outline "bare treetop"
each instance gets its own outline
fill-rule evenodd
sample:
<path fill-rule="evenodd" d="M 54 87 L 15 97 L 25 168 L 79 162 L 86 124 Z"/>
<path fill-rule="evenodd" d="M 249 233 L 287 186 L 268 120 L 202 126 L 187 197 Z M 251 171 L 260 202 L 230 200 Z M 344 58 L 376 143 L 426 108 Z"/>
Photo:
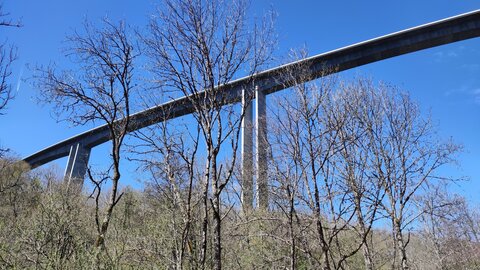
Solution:
<path fill-rule="evenodd" d="M 4 113 L 2 111 L 6 108 L 7 104 L 14 96 L 11 85 L 8 80 L 12 74 L 11 67 L 12 63 L 17 59 L 17 50 L 15 46 L 9 44 L 5 41 L 0 40 L 0 116 Z M 3 11 L 3 3 L 0 3 L 0 27 L 19 27 L 22 25 L 18 22 L 14 22 L 10 17 L 10 13 Z"/>
<path fill-rule="evenodd" d="M 70 60 L 78 65 L 77 70 L 67 70 L 57 71 L 55 66 L 37 69 L 37 76 L 39 89 L 47 89 L 40 92 L 42 101 L 55 104 L 57 109 L 56 113 L 60 118 L 64 117 L 76 125 L 80 125 L 97 120 L 111 124 L 114 120 L 123 119 L 130 114 L 130 99 L 125 97 L 132 94 L 135 88 L 135 84 L 133 76 L 133 64 L 139 53 L 134 47 L 134 43 L 130 43 L 125 24 L 121 22 L 117 25 L 111 23 L 108 19 L 103 19 L 104 28 L 94 28 L 89 22 L 84 24 L 84 33 L 75 32 L 67 38 L 68 46 L 66 53 Z"/>
<path fill-rule="evenodd" d="M 149 25 L 152 34 L 145 39 L 148 54 L 154 58 L 153 69 L 161 81 L 166 91 L 181 91 L 183 95 L 187 95 L 197 93 L 205 89 L 208 90 L 226 83 L 237 77 L 254 73 L 271 58 L 271 44 L 275 39 L 273 35 L 271 18 L 265 19 L 260 24 L 254 23 L 254 28 L 248 27 L 247 14 L 248 4 L 244 1 L 207 1 L 197 0 L 191 1 L 167 0 L 163 8 L 159 9 L 157 17 L 153 17 Z"/>
<path fill-rule="evenodd" d="M 20 21 L 14 21 L 14 20 L 10 18 L 10 14 L 9 12 L 5 12 L 3 8 L 3 3 L 0 3 L 0 26 L 13 27 L 21 27 L 22 25 Z"/>

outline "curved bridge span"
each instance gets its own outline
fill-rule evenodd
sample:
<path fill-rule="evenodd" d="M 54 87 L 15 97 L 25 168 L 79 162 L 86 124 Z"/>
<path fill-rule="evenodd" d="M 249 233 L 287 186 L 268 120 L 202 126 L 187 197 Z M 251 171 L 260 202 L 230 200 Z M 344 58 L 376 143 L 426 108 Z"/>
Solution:
<path fill-rule="evenodd" d="M 301 78 L 289 79 L 281 75 L 297 66 L 307 67 L 307 76 L 301 73 L 302 79 L 306 77 L 311 80 L 333 73 L 342 71 L 389 58 L 421 50 L 480 36 L 480 9 L 470 12 L 408 29 L 369 40 L 280 66 L 243 78 L 231 82 L 218 88 L 218 93 L 224 97 L 226 104 L 241 102 L 244 93 L 251 93 L 255 90 L 257 129 L 260 130 L 265 123 L 261 119 L 265 114 L 265 95 L 288 88 L 293 85 L 293 81 L 300 83 Z M 64 178 L 84 178 L 91 148 L 111 140 L 106 124 L 52 145 L 23 159 L 33 168 L 37 167 L 62 157 L 69 156 Z M 189 101 L 190 97 L 182 97 L 131 115 L 130 131 L 134 131 L 153 124 L 192 113 L 194 108 Z M 252 122 L 252 106 L 248 106 L 243 124 L 242 139 L 242 167 L 251 167 L 252 162 L 252 130 L 247 128 Z M 257 147 L 257 174 L 266 171 L 266 162 L 262 162 L 262 157 L 266 157 L 265 147 Z M 243 168 L 244 184 L 252 181 L 253 174 Z M 258 136 L 265 136 L 257 132 L 257 144 L 262 143 Z M 262 181 L 257 176 L 257 185 Z M 249 201 L 252 195 L 246 194 Z"/>

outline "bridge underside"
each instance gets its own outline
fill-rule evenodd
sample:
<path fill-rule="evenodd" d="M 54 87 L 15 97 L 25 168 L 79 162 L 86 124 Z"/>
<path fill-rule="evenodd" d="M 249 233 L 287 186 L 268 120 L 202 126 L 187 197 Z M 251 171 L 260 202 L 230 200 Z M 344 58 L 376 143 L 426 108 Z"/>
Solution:
<path fill-rule="evenodd" d="M 241 147 L 242 169 L 242 202 L 245 209 L 253 208 L 254 195 L 253 184 L 255 175 L 257 190 L 256 203 L 259 208 L 268 208 L 268 193 L 266 125 L 266 95 L 289 87 L 294 84 L 316 79 L 323 76 L 389 58 L 437 46 L 480 36 L 480 10 L 471 12 L 398 32 L 318 55 L 272 69 L 244 78 L 234 81 L 217 89 L 218 94 L 225 97 L 225 105 L 243 101 L 245 119 L 242 123 L 242 143 Z M 64 178 L 68 181 L 74 181 L 81 185 L 87 169 L 90 152 L 92 148 L 111 139 L 107 127 L 103 125 L 42 150 L 24 159 L 33 168 L 65 156 L 69 156 Z M 134 131 L 150 125 L 192 113 L 194 107 L 190 101 L 193 97 L 183 97 L 132 115 L 129 130 Z M 308 72 L 299 74 L 299 78 L 285 77 L 286 71 L 294 70 L 299 66 L 308 68 Z M 255 93 L 255 125 L 253 121 L 253 105 L 247 95 Z M 254 132 L 256 145 L 254 154 L 253 142 Z M 252 163 L 255 158 L 256 166 Z"/>

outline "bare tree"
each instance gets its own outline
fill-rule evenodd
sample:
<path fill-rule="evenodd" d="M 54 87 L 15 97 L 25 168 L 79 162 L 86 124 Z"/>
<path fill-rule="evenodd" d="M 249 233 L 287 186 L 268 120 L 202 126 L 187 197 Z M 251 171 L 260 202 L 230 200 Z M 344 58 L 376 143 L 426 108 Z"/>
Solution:
<path fill-rule="evenodd" d="M 272 164 L 271 183 L 272 187 L 271 191 L 272 195 L 272 201 L 274 205 L 273 209 L 277 209 L 287 217 L 285 222 L 288 229 L 288 236 L 285 242 L 289 244 L 290 250 L 289 258 L 290 262 L 290 269 L 297 269 L 297 249 L 300 249 L 297 245 L 297 239 L 298 237 L 296 231 L 299 226 L 300 220 L 297 214 L 296 208 L 299 203 L 298 200 L 299 192 L 301 192 L 300 187 L 302 180 L 302 172 L 298 164 L 298 159 L 291 159 L 290 156 L 276 150 L 275 153 L 270 163 Z M 274 133 L 272 143 L 280 145 L 289 145 L 289 149 L 291 154 L 295 156 L 299 155 L 299 144 L 291 145 L 284 141 L 284 130 L 281 131 L 275 127 L 271 132 Z M 276 148 L 275 146 L 271 148 Z"/>
<path fill-rule="evenodd" d="M 372 157 L 371 144 L 376 143 L 367 135 L 368 131 L 367 128 L 375 122 L 381 114 L 377 105 L 378 101 L 375 94 L 376 90 L 372 83 L 368 80 L 362 79 L 358 79 L 351 83 L 342 83 L 336 95 L 336 100 L 339 105 L 336 110 L 345 110 L 344 114 L 346 119 L 345 123 L 339 131 L 339 140 L 342 145 L 335 158 L 335 165 L 338 172 L 338 181 L 343 184 L 347 195 L 354 204 L 355 208 L 355 219 L 352 228 L 358 235 L 357 243 L 361 244 L 363 251 L 363 255 L 366 269 L 375 269 L 373 257 L 373 246 L 370 242 L 371 236 L 371 230 L 375 220 L 378 218 L 379 205 L 383 199 L 385 193 L 373 175 L 374 171 L 370 157 Z"/>
<path fill-rule="evenodd" d="M 15 46 L 7 43 L 7 40 L 3 41 L 0 41 L 0 115 L 3 115 L 7 105 L 10 100 L 14 98 L 14 93 L 12 92 L 12 88 L 9 79 L 12 74 L 11 67 L 13 63 L 17 58 L 17 50 Z M 3 3 L 0 2 L 0 27 L 19 27 L 22 25 L 18 22 L 14 22 L 12 19 L 8 19 L 10 14 L 5 12 L 3 8 Z M 9 149 L 4 149 L 0 148 L 0 159 Z"/>
<path fill-rule="evenodd" d="M 174 241 L 172 241 L 173 263 L 176 269 L 185 269 L 185 259 L 189 257 L 190 267 L 196 267 L 195 252 L 192 248 L 192 229 L 195 215 L 194 206 L 198 204 L 198 198 L 196 190 L 198 177 L 197 155 L 200 131 L 198 124 L 192 131 L 186 126 L 183 130 L 178 122 L 174 124 L 167 121 L 163 121 L 155 125 L 135 132 L 134 137 L 140 139 L 141 143 L 134 146 L 132 150 L 136 156 L 130 160 L 140 161 L 141 169 L 149 172 L 151 179 L 147 184 L 154 196 L 160 196 L 159 201 L 168 205 L 167 211 L 171 216 L 170 228 Z M 168 108 L 163 114 L 168 115 Z"/>
<path fill-rule="evenodd" d="M 12 63 L 16 60 L 17 56 L 17 52 L 16 47 L 7 44 L 5 40 L 0 45 L 0 116 L 5 108 L 9 100 L 13 98 L 12 88 L 7 79 L 12 75 L 11 67 Z M 21 26 L 19 22 L 15 22 L 8 18 L 10 14 L 3 11 L 3 5 L 4 4 L 0 3 L 0 27 L 19 27 Z"/>
<path fill-rule="evenodd" d="M 437 174 L 438 169 L 444 165 L 454 161 L 454 155 L 462 148 L 450 141 L 444 142 L 436 140 L 435 131 L 429 119 L 422 116 L 417 106 L 408 95 L 391 86 L 380 85 L 375 93 L 371 93 L 378 101 L 376 106 L 370 106 L 370 110 L 376 110 L 377 120 L 368 122 L 368 135 L 374 143 L 369 146 L 373 151 L 371 158 L 376 169 L 373 175 L 384 190 L 386 196 L 381 205 L 392 226 L 393 246 L 392 269 L 396 268 L 396 252 L 399 251 L 401 269 L 409 269 L 407 249 L 410 239 L 410 233 L 406 233 L 407 228 L 423 213 L 414 206 L 413 199 L 432 181 L 449 179 Z"/>
<path fill-rule="evenodd" d="M 383 213 L 392 224 L 393 245 L 392 268 L 396 267 L 397 250 L 402 269 L 408 269 L 407 250 L 409 238 L 404 232 L 423 212 L 413 202 L 413 198 L 425 190 L 435 181 L 453 180 L 437 174 L 438 168 L 453 161 L 453 156 L 460 150 L 459 146 L 449 141 L 445 142 L 436 141 L 434 130 L 429 121 L 420 114 L 416 104 L 406 95 L 391 87 L 383 85 L 375 86 L 368 80 L 360 80 L 350 84 L 341 84 L 335 92 L 327 80 L 323 80 L 320 85 L 311 84 L 299 84 L 294 87 L 295 99 L 290 95 L 276 104 L 279 109 L 275 116 L 273 146 L 275 175 L 284 180 L 278 181 L 280 190 L 287 192 L 284 197 L 290 204 L 290 211 L 283 210 L 289 219 L 293 217 L 295 201 L 291 194 L 294 187 L 299 201 L 305 201 L 312 210 L 315 221 L 319 246 L 322 251 L 321 266 L 325 269 L 342 269 L 348 259 L 362 249 L 366 269 L 375 269 L 371 231 L 374 223 Z M 348 246 L 341 239 L 352 233 L 358 235 Z M 305 179 L 299 186 L 298 177 Z M 294 247 L 296 242 L 291 238 L 290 243 Z M 291 261 L 296 259 L 293 251 Z"/>
<path fill-rule="evenodd" d="M 302 83 L 309 80 L 307 67 L 298 66 L 284 76 L 289 76 L 294 80 L 299 79 L 299 83 L 293 87 L 294 95 L 289 95 L 279 101 L 276 105 L 279 109 L 274 113 L 275 117 L 274 133 L 276 137 L 272 139 L 274 150 L 274 160 L 280 161 L 282 169 L 284 173 L 290 172 L 287 177 L 291 184 L 287 186 L 287 195 L 290 188 L 296 187 L 297 200 L 304 203 L 312 211 L 313 227 L 315 231 L 316 242 L 320 252 L 319 258 L 313 250 L 306 253 L 323 269 L 341 269 L 348 258 L 354 255 L 360 249 L 361 243 L 351 250 L 340 243 L 341 234 L 349 229 L 349 224 L 354 216 L 354 205 L 348 198 L 346 189 L 338 179 L 335 158 L 338 153 L 344 146 L 341 141 L 341 132 L 348 119 L 349 111 L 341 108 L 341 103 L 337 101 L 334 90 L 336 85 L 336 77 L 327 77 L 312 83 Z M 327 66 L 325 73 L 329 74 Z"/>
<path fill-rule="evenodd" d="M 221 86 L 242 75 L 248 75 L 258 71 L 270 57 L 271 45 L 273 41 L 270 21 L 250 30 L 246 15 L 248 5 L 243 1 L 166 0 L 156 17 L 150 23 L 150 37 L 144 39 L 148 53 L 153 59 L 152 70 L 157 74 L 160 89 L 171 97 L 186 96 L 194 109 L 193 115 L 200 128 L 206 156 L 202 190 L 204 214 L 200 260 L 200 268 L 206 268 L 209 210 L 213 216 L 213 268 L 221 269 L 221 222 L 222 218 L 221 203 L 222 191 L 232 178 L 238 145 L 240 126 L 243 116 L 234 106 L 224 106 L 228 94 L 220 90 Z M 222 151 L 230 151 L 232 157 L 222 165 L 218 159 Z"/>
<path fill-rule="evenodd" d="M 122 22 L 114 24 L 105 19 L 103 23 L 103 28 L 95 28 L 86 22 L 83 34 L 76 32 L 67 39 L 70 46 L 66 53 L 78 67 L 74 70 L 58 71 L 56 67 L 39 68 L 36 76 L 43 102 L 52 103 L 60 117 L 67 120 L 75 125 L 82 125 L 93 122 L 106 123 L 107 129 L 111 138 L 111 168 L 100 181 L 88 170 L 89 178 L 95 185 L 94 191 L 96 202 L 95 218 L 98 236 L 95 244 L 100 250 L 105 248 L 105 238 L 114 208 L 120 199 L 122 195 L 119 191 L 121 152 L 130 122 L 130 115 L 136 83 L 134 76 L 134 62 L 139 53 L 135 49 L 135 44 L 129 37 L 126 25 Z M 102 184 L 107 180 L 111 181 L 111 187 L 108 200 L 102 215 L 99 202 Z"/>
<path fill-rule="evenodd" d="M 6 106 L 9 100 L 13 98 L 11 86 L 8 82 L 8 78 L 12 75 L 11 68 L 11 64 L 16 60 L 17 56 L 16 48 L 12 46 L 8 46 L 5 42 L 0 45 L 0 113 Z M 21 26 L 19 22 L 14 22 L 10 19 L 8 19 L 9 13 L 5 13 L 3 10 L 3 6 L 4 5 L 0 4 L 0 27 L 19 27 Z"/>
<path fill-rule="evenodd" d="M 28 165 L 13 158 L 9 157 L 0 158 L 0 200 L 1 204 L 0 211 L 0 215 L 2 219 L 11 219 L 15 220 L 18 216 L 21 210 L 21 206 L 24 201 L 23 194 L 27 186 L 29 180 Z"/>
<path fill-rule="evenodd" d="M 465 269 L 470 268 L 475 269 L 480 267 L 480 257 L 478 244 L 480 240 L 479 221 L 480 217 L 477 210 L 471 207 L 464 197 L 457 194 L 452 194 L 448 191 L 449 185 L 430 185 L 428 192 L 417 198 L 416 202 L 420 207 L 423 212 L 419 219 L 421 222 L 420 233 L 422 243 L 426 251 L 419 254 L 415 254 L 416 264 L 418 267 L 436 269 Z"/>

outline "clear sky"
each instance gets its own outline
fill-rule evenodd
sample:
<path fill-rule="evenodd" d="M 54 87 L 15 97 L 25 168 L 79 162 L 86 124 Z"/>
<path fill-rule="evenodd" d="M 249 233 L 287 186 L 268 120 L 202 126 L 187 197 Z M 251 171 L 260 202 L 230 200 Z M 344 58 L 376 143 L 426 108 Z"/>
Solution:
<path fill-rule="evenodd" d="M 95 22 L 106 16 L 112 20 L 124 19 L 131 25 L 143 27 L 155 9 L 156 1 L 98 0 L 71 1 L 67 0 L 3 0 L 5 11 L 10 12 L 12 18 L 20 18 L 25 27 L 18 29 L 0 29 L 0 41 L 7 39 L 18 46 L 19 59 L 14 65 L 12 81 L 18 96 L 9 105 L 6 115 L 0 117 L 0 145 L 11 148 L 18 156 L 23 157 L 92 127 L 72 127 L 66 122 L 57 123 L 50 107 L 38 105 L 35 100 L 36 90 L 22 80 L 31 76 L 27 65 L 46 64 L 64 61 L 61 50 L 64 46 L 65 35 L 80 27 L 86 18 Z M 443 138 L 452 137 L 466 148 L 459 158 L 460 168 L 452 168 L 449 173 L 471 177 L 470 181 L 461 184 L 455 189 L 479 204 L 480 184 L 480 99 L 480 38 L 476 38 L 386 60 L 341 73 L 341 77 L 367 76 L 376 81 L 386 81 L 407 90 L 421 105 L 423 112 L 430 113 Z M 312 55 L 324 52 L 404 29 L 474 10 L 480 8 L 478 1 L 448 1 L 440 0 L 408 1 L 357 1 L 322 1 L 252 0 L 251 12 L 260 15 L 271 6 L 278 14 L 276 26 L 279 39 L 277 56 L 285 55 L 290 48 L 299 48 L 306 46 Z M 92 151 L 91 163 L 102 163 L 102 158 L 109 149 L 104 145 Z M 133 168 L 127 167 L 125 175 L 133 179 Z M 62 171 L 66 162 L 65 158 L 56 162 Z"/>

